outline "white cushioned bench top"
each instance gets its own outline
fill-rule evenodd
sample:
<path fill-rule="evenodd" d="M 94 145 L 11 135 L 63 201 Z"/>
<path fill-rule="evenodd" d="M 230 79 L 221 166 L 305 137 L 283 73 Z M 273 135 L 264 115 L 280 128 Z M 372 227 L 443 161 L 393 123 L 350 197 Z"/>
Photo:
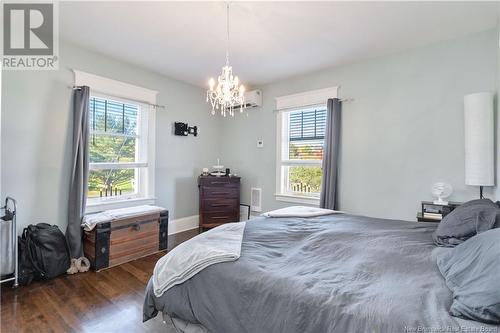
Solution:
<path fill-rule="evenodd" d="M 142 205 L 138 206 L 116 209 L 103 211 L 98 213 L 86 215 L 82 220 L 82 226 L 86 231 L 90 231 L 99 223 L 110 222 L 121 219 L 150 214 L 158 213 L 166 210 L 165 208 L 157 206 L 149 205 Z"/>

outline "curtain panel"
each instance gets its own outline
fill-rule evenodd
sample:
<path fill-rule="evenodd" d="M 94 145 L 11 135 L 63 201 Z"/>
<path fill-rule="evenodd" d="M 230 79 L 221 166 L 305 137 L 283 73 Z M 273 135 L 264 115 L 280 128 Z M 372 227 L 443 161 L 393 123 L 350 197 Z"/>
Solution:
<path fill-rule="evenodd" d="M 328 99 L 327 106 L 327 119 L 326 123 L 324 147 L 323 146 L 322 177 L 322 182 L 320 198 L 320 207 L 328 209 L 338 210 L 338 179 L 339 157 L 340 142 L 341 120 L 341 101 L 337 98 Z"/>
<path fill-rule="evenodd" d="M 85 212 L 88 181 L 89 163 L 89 104 L 90 90 L 88 86 L 83 86 L 74 89 L 73 94 L 73 138 L 72 145 L 73 149 L 72 156 L 72 166 L 68 207 L 68 223 L 66 231 L 66 236 L 70 252 L 71 258 L 79 258 L 83 256 L 83 250 L 81 222 Z"/>

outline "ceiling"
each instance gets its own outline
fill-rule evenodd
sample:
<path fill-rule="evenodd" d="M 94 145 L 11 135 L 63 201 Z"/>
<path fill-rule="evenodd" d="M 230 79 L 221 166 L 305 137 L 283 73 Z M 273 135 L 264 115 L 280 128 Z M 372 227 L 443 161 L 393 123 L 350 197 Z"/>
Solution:
<path fill-rule="evenodd" d="M 305 2 L 232 2 L 231 7 L 231 63 L 234 71 L 244 83 L 251 86 L 260 85 L 297 75 L 408 49 L 489 29 L 496 26 L 499 3 L 491 2 Z M 101 53 L 198 86 L 206 86 L 209 76 L 218 76 L 225 61 L 225 4 L 221 2 L 60 2 L 60 34 L 62 39 Z"/>

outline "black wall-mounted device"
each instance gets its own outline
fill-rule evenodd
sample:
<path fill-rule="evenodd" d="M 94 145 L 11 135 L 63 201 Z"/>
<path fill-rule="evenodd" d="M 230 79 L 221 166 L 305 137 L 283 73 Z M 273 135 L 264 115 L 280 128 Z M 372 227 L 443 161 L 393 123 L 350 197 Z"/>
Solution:
<path fill-rule="evenodd" d="M 197 126 L 193 126 L 191 127 L 186 123 L 179 122 L 175 122 L 174 125 L 174 134 L 177 136 L 187 136 L 190 134 L 197 136 L 198 132 L 197 131 Z"/>

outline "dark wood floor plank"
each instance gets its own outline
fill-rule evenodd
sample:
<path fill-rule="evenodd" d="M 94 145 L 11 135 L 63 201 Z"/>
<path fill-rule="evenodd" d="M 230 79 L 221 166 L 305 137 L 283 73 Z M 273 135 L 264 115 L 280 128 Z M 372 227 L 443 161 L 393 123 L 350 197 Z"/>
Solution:
<path fill-rule="evenodd" d="M 67 326 L 71 328 L 71 331 L 77 331 L 80 326 L 80 317 L 78 313 L 75 313 L 74 309 L 67 305 L 69 304 L 60 297 L 58 292 L 52 288 L 47 288 L 44 292 L 47 296 L 47 300 L 50 309 L 55 309 L 62 319 Z"/>
<path fill-rule="evenodd" d="M 58 310 L 54 312 L 49 300 L 44 292 L 45 289 L 40 289 L 33 297 L 33 303 L 36 307 L 36 308 L 42 315 L 41 319 L 42 319 L 44 326 L 48 326 L 54 332 L 62 333 L 67 332 L 71 332 L 73 331 L 71 327 L 67 325 L 61 313 L 60 308 L 56 309 Z"/>
<path fill-rule="evenodd" d="M 0 291 L 0 332 L 26 333 L 65 332 L 166 332 L 161 316 L 142 324 L 142 306 L 146 285 L 152 274 L 155 263 L 166 253 L 162 252 L 95 273 L 91 272 L 62 276 L 49 281 L 35 282 L 28 286 L 12 289 L 3 284 Z M 169 250 L 198 234 L 197 228 L 189 231 L 169 236 Z"/>

